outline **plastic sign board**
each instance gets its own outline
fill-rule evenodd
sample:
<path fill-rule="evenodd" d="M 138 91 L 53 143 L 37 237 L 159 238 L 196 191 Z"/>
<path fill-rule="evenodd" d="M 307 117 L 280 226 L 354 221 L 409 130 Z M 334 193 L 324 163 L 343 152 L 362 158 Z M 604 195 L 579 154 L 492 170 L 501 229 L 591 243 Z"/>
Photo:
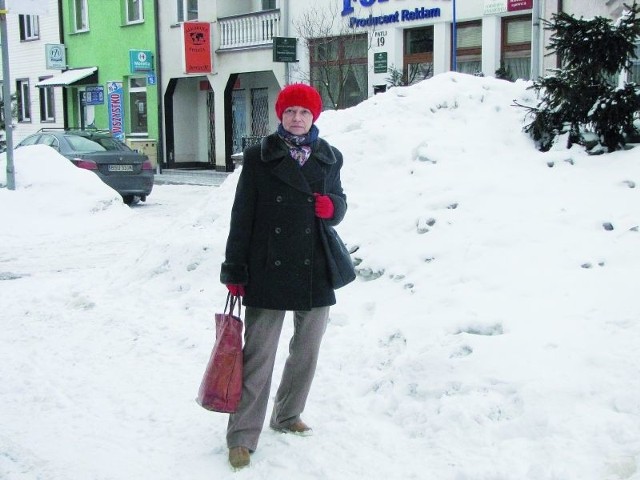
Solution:
<path fill-rule="evenodd" d="M 184 69 L 185 73 L 212 73 L 211 34 L 211 25 L 207 22 L 183 22 L 184 64 Z"/>
<path fill-rule="evenodd" d="M 297 62 L 297 39 L 294 37 L 273 37 L 273 62 Z"/>
<path fill-rule="evenodd" d="M 124 97 L 123 82 L 113 81 L 115 82 L 107 82 L 108 102 L 109 129 L 113 136 L 118 139 L 124 141 L 125 134 L 124 123 Z"/>
<path fill-rule="evenodd" d="M 49 69 L 64 70 L 66 67 L 66 52 L 64 44 L 45 44 L 46 60 L 46 68 Z"/>
<path fill-rule="evenodd" d="M 100 105 L 104 104 L 104 86 L 90 86 L 85 88 L 84 95 L 84 105 Z"/>
<path fill-rule="evenodd" d="M 130 73 L 153 71 L 153 56 L 151 51 L 145 50 L 129 50 L 130 68 Z"/>
<path fill-rule="evenodd" d="M 515 11 L 531 9 L 533 8 L 533 0 L 484 0 L 484 15 L 492 15 Z"/>
<path fill-rule="evenodd" d="M 374 53 L 374 73 L 387 73 L 388 67 L 387 52 L 381 52 L 377 53 Z"/>

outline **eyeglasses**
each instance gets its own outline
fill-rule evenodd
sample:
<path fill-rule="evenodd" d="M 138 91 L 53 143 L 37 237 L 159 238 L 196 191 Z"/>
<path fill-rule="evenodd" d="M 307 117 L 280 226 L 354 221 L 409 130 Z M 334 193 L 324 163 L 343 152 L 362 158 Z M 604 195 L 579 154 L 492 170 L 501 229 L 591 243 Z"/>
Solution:
<path fill-rule="evenodd" d="M 305 108 L 299 109 L 288 108 L 284 110 L 283 114 L 290 117 L 294 117 L 297 115 L 301 116 L 303 118 L 307 119 L 312 117 L 313 116 L 310 110 L 304 109 Z"/>

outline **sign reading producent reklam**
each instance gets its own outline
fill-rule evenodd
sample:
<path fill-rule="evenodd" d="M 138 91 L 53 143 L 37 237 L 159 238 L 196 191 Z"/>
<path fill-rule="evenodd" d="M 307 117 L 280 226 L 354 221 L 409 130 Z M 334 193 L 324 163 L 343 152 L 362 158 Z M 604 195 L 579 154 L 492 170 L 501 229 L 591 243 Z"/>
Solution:
<path fill-rule="evenodd" d="M 297 62 L 296 53 L 297 55 L 297 39 L 294 37 L 273 37 L 273 62 Z"/>

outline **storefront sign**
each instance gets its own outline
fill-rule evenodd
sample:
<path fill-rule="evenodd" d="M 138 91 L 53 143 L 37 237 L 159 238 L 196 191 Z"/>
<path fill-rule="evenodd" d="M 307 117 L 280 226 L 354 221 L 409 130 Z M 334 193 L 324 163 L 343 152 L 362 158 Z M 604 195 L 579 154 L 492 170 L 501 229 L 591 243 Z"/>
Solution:
<path fill-rule="evenodd" d="M 185 73 L 212 73 L 211 39 L 210 23 L 206 22 L 183 22 L 183 29 L 184 54 L 185 62 Z"/>
<path fill-rule="evenodd" d="M 297 60 L 296 56 L 297 46 L 297 39 L 293 37 L 273 37 L 273 62 L 296 62 Z"/>
<path fill-rule="evenodd" d="M 430 9 L 422 7 L 412 10 L 404 9 L 388 15 L 370 15 L 364 18 L 350 17 L 349 22 L 349 28 L 368 27 L 396 23 L 427 19 L 432 18 L 436 18 L 441 16 L 441 8 L 432 8 Z"/>
<path fill-rule="evenodd" d="M 343 17 L 354 13 L 355 9 L 353 4 L 359 2 L 360 6 L 365 8 L 374 6 L 375 4 L 379 4 L 388 3 L 390 0 L 342 0 L 343 5 L 343 9 L 341 13 Z M 449 0 L 441 0 L 444 1 L 451 1 Z"/>
<path fill-rule="evenodd" d="M 374 53 L 374 73 L 387 73 L 388 67 L 388 56 L 387 52 L 380 52 L 378 53 Z"/>
<path fill-rule="evenodd" d="M 57 69 L 64 70 L 66 67 L 66 53 L 64 44 L 45 44 L 46 56 L 46 69 Z"/>
<path fill-rule="evenodd" d="M 124 123 L 124 117 L 123 104 L 124 97 L 123 82 L 107 82 L 108 100 L 109 129 L 113 136 L 118 139 L 123 141 L 125 136 Z"/>
<path fill-rule="evenodd" d="M 153 71 L 152 52 L 147 50 L 129 50 L 130 68 L 130 73 Z"/>
<path fill-rule="evenodd" d="M 533 8 L 533 0 L 484 0 L 484 15 L 492 15 L 515 11 L 531 9 Z"/>
<path fill-rule="evenodd" d="M 81 92 L 83 96 L 83 100 L 85 105 L 100 105 L 104 104 L 104 86 L 90 86 L 86 87 L 85 91 Z"/>

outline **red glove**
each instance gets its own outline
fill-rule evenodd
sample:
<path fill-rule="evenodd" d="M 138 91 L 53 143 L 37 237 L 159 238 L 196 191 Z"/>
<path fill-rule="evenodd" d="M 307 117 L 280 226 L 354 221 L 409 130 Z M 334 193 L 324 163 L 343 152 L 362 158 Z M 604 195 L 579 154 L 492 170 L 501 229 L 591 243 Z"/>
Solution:
<path fill-rule="evenodd" d="M 243 297 L 245 294 L 244 286 L 243 285 L 235 284 L 227 284 L 226 286 L 232 296 L 238 296 Z"/>
<path fill-rule="evenodd" d="M 320 218 L 324 219 L 328 219 L 333 218 L 334 212 L 334 207 L 333 203 L 331 199 L 328 195 L 322 195 L 318 193 L 314 193 L 315 199 L 315 215 Z"/>

